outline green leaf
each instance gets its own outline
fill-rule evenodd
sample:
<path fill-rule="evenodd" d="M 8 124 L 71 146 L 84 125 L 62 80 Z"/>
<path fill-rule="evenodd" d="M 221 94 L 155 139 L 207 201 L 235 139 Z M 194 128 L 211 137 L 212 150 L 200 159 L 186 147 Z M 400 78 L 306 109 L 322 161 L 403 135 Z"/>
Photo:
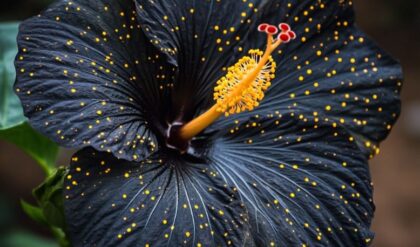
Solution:
<path fill-rule="evenodd" d="M 18 23 L 8 23 L 6 24 L 0 24 L 0 138 L 15 144 L 36 160 L 48 176 L 44 183 L 34 190 L 34 195 L 40 207 L 29 204 L 22 200 L 21 205 L 26 214 L 34 220 L 42 224 L 49 226 L 54 235 L 59 242 L 60 246 L 70 246 L 64 231 L 65 227 L 63 207 L 63 180 L 67 171 L 63 168 L 55 169 L 55 163 L 59 149 L 57 145 L 45 137 L 34 130 L 26 121 L 20 101 L 14 92 L 13 87 L 16 75 L 14 64 L 15 57 L 17 53 L 17 46 L 16 39 L 18 31 Z M 56 244 L 45 241 L 28 234 L 18 234 L 8 236 L 8 238 L 0 238 L 0 246 L 57 246 Z"/>
<path fill-rule="evenodd" d="M 0 138 L 15 144 L 22 149 L 38 162 L 43 169 L 49 176 L 55 168 L 55 163 L 58 153 L 59 147 L 54 143 L 42 135 L 37 132 L 25 122 L 12 128 L 4 130 L 0 130 Z"/>
<path fill-rule="evenodd" d="M 15 74 L 14 60 L 17 53 L 17 44 L 16 39 L 18 31 L 18 23 L 6 23 L 4 24 L 0 24 L 0 130 L 10 128 L 20 124 L 26 121 L 20 102 L 13 89 L 16 73 Z"/>
<path fill-rule="evenodd" d="M 1 236 L 0 237 L 0 246 L 11 247 L 58 247 L 58 244 L 57 244 L 50 240 L 45 239 L 29 233 L 21 232 L 14 232 L 12 233 L 5 234 Z"/>
<path fill-rule="evenodd" d="M 17 53 L 17 44 L 16 39 L 18 31 L 18 23 L 7 23 L 5 24 L 0 24 L 0 139 L 6 140 L 15 144 L 26 152 L 35 159 L 47 174 L 50 175 L 53 167 L 55 169 L 55 163 L 58 152 L 58 146 L 31 128 L 26 122 L 20 101 L 13 91 L 13 86 L 15 79 L 15 73 L 14 60 Z"/>
<path fill-rule="evenodd" d="M 21 206 L 24 212 L 33 220 L 41 224 L 42 224 L 46 225 L 47 223 L 45 217 L 41 208 L 34 206 L 28 203 L 23 200 L 21 200 Z"/>
<path fill-rule="evenodd" d="M 39 204 L 42 210 L 42 212 L 48 224 L 48 225 L 60 228 L 65 230 L 65 223 L 63 203 L 63 183 L 68 171 L 66 168 L 58 168 L 55 173 L 46 179 L 45 182 L 35 189 L 33 193 Z"/>
<path fill-rule="evenodd" d="M 61 247 L 69 247 L 71 246 L 65 231 L 66 228 L 65 223 L 63 201 L 63 183 L 68 171 L 65 167 L 61 167 L 54 170 L 53 174 L 48 177 L 41 185 L 34 189 L 33 194 L 37 201 L 39 207 L 31 205 L 21 200 L 22 207 L 26 214 L 38 223 L 48 226 Z"/>
<path fill-rule="evenodd" d="M 62 229 L 54 227 L 52 227 L 51 230 L 56 239 L 59 243 L 60 247 L 71 247 L 70 241 L 68 239 L 66 234 Z"/>

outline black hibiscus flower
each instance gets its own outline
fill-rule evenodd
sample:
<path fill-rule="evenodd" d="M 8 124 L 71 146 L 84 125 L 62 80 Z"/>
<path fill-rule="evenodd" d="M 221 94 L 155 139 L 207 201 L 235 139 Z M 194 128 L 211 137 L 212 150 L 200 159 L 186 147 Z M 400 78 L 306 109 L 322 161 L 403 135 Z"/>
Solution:
<path fill-rule="evenodd" d="M 84 148 L 74 155 L 66 184 L 65 207 L 69 235 L 74 246 L 365 246 L 371 242 L 373 235 L 369 229 L 374 209 L 368 164 L 368 159 L 379 152 L 379 142 L 385 138 L 400 112 L 399 92 L 402 77 L 400 66 L 355 27 L 352 1 L 214 0 L 191 1 L 179 0 L 99 0 L 70 0 L 57 2 L 42 14 L 22 23 L 18 37 L 19 51 L 16 62 L 18 75 L 15 87 L 32 126 L 62 145 L 69 147 Z"/>

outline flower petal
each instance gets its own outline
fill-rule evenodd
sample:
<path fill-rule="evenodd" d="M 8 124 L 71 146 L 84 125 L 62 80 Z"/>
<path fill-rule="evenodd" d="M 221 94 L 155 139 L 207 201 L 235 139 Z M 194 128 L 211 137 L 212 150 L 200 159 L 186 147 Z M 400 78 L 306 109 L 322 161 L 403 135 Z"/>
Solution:
<path fill-rule="evenodd" d="M 213 151 L 209 156 L 209 166 L 215 168 L 217 174 L 225 179 L 226 184 L 234 186 L 248 211 L 256 246 L 268 246 L 271 242 L 278 246 L 366 246 L 372 241 L 373 234 L 369 229 L 374 209 L 367 157 L 361 151 L 355 142 L 347 141 L 349 136 L 346 130 L 341 127 L 334 128 L 330 125 L 321 123 L 318 127 L 304 125 L 297 117 L 283 116 L 279 114 L 269 118 L 256 118 L 251 122 L 237 125 L 222 138 L 215 138 Z"/>
<path fill-rule="evenodd" d="M 315 125 L 323 122 L 332 126 L 341 126 L 347 130 L 351 139 L 355 139 L 365 152 L 373 156 L 379 152 L 379 144 L 388 134 L 400 114 L 400 92 L 402 84 L 402 72 L 400 64 L 379 47 L 354 25 L 352 8 L 350 2 L 344 1 L 339 1 L 310 5 L 305 0 L 300 7 L 291 8 L 290 16 L 286 22 L 291 23 L 298 36 L 297 40 L 285 45 L 274 57 L 277 62 L 277 69 L 276 76 L 261 103 L 254 111 L 241 114 L 234 119 L 230 118 L 221 119 L 213 129 L 222 129 L 227 128 L 232 124 L 233 120 L 246 121 L 253 116 L 270 116 L 277 113 L 284 115 L 298 116 L 301 121 Z"/>
<path fill-rule="evenodd" d="M 116 156 L 131 160 L 147 156 L 155 147 L 160 131 L 160 114 L 165 108 L 167 91 L 165 78 L 171 78 L 171 70 L 159 55 L 140 30 L 135 11 L 134 3 L 130 1 L 91 0 L 87 1 L 59 1 L 40 15 L 21 23 L 18 40 L 19 53 L 16 59 L 17 77 L 15 88 L 22 102 L 26 115 L 30 120 L 32 126 L 57 142 L 69 147 L 93 146 L 97 149 L 110 151 Z"/>
<path fill-rule="evenodd" d="M 250 234 L 245 209 L 236 198 L 237 194 L 223 184 L 221 179 L 209 173 L 206 164 L 191 163 L 166 156 L 160 156 L 153 160 L 148 160 L 143 163 L 131 163 L 127 161 L 119 160 L 106 153 L 100 153 L 91 149 L 85 149 L 76 154 L 73 158 L 69 175 L 66 180 L 65 205 L 65 210 L 70 238 L 74 246 L 175 246 L 183 245 L 190 246 L 213 246 L 220 245 L 243 246 Z"/>
<path fill-rule="evenodd" d="M 299 45 L 299 47 L 292 46 L 284 50 L 284 54 L 296 54 L 292 57 L 288 56 L 280 57 L 277 78 L 273 83 L 260 107 L 252 114 L 269 115 L 277 111 L 283 114 L 291 114 L 300 117 L 301 121 L 309 122 L 316 126 L 320 121 L 333 126 L 342 126 L 369 153 L 376 154 L 379 150 L 379 144 L 388 134 L 400 114 L 400 91 L 402 83 L 402 73 L 400 64 L 378 47 L 363 33 L 355 27 L 336 27 Z"/>

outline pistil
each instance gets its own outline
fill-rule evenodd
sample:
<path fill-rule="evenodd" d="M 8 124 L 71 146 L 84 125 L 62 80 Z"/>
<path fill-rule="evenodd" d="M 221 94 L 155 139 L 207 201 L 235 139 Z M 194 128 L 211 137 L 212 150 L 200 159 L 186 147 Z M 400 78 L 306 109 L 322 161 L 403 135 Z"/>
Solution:
<path fill-rule="evenodd" d="M 291 40 L 296 38 L 296 34 L 291 30 L 289 24 L 281 23 L 279 26 L 281 33 L 274 39 L 274 35 L 278 34 L 279 29 L 275 26 L 267 24 L 259 24 L 258 31 L 267 33 L 267 44 L 265 52 L 258 50 L 250 50 L 249 55 L 242 58 L 233 66 L 228 69 L 228 73 L 217 82 L 214 93 L 214 98 L 216 102 L 211 108 L 196 118 L 181 127 L 178 134 L 182 140 L 187 141 L 197 135 L 223 115 L 228 116 L 232 114 L 239 113 L 247 110 L 252 111 L 255 107 L 259 106 L 259 102 L 264 98 L 264 93 L 271 84 L 271 80 L 275 78 L 276 64 L 271 55 L 282 43 L 287 43 Z"/>

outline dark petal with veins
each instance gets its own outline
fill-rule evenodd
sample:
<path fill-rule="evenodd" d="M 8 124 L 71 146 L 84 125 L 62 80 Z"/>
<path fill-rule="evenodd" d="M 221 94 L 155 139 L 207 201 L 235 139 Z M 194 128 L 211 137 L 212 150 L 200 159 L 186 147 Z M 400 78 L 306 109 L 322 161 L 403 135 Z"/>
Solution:
<path fill-rule="evenodd" d="M 211 167 L 215 167 L 219 176 L 223 177 L 226 183 L 235 187 L 248 211 L 253 234 L 257 246 L 267 246 L 272 242 L 277 246 L 367 246 L 372 242 L 373 234 L 369 229 L 374 210 L 368 162 L 368 157 L 363 154 L 356 142 L 346 141 L 350 136 L 344 128 L 338 126 L 334 128 L 328 124 L 321 123 L 315 126 L 305 124 L 297 117 L 277 114 L 270 117 L 253 119 L 248 122 L 236 125 L 222 137 L 215 136 L 214 148 L 209 157 Z"/>
<path fill-rule="evenodd" d="M 402 83 L 402 75 L 401 66 L 382 50 L 377 47 L 365 34 L 353 27 L 338 27 L 328 32 L 324 32 L 323 36 L 309 38 L 301 48 L 302 53 L 292 51 L 295 47 L 286 47 L 284 54 L 294 54 L 293 57 L 286 56 L 276 58 L 279 62 L 277 76 L 262 103 L 254 112 L 248 113 L 246 117 L 254 115 L 268 116 L 280 111 L 283 115 L 289 114 L 299 117 L 300 121 L 309 122 L 315 125 L 319 122 L 323 122 L 332 126 L 340 126 L 346 130 L 352 139 L 356 140 L 362 149 L 373 156 L 379 152 L 379 143 L 385 139 L 400 114 L 400 90 Z"/>
<path fill-rule="evenodd" d="M 55 141 L 68 147 L 92 146 L 100 150 L 110 151 L 116 156 L 131 160 L 140 159 L 157 149 L 157 143 L 160 135 L 164 132 L 161 127 L 162 117 L 167 101 L 166 79 L 171 77 L 172 70 L 150 43 L 141 31 L 136 16 L 134 3 L 128 0 L 120 1 L 103 0 L 99 1 L 76 1 L 59 1 L 40 15 L 22 23 L 18 37 L 19 53 L 16 60 L 17 74 L 16 91 L 22 102 L 25 112 L 32 126 Z"/>
<path fill-rule="evenodd" d="M 133 163 L 116 159 L 112 155 L 98 152 L 92 149 L 85 149 L 73 156 L 70 172 L 66 180 L 65 209 L 71 241 L 74 246 L 217 246 L 241 246 L 252 238 L 245 209 L 237 198 L 237 193 L 224 185 L 220 177 L 210 172 L 209 168 L 206 164 L 192 163 L 163 155 L 159 155 L 156 160 L 151 159 L 140 163 Z"/>

